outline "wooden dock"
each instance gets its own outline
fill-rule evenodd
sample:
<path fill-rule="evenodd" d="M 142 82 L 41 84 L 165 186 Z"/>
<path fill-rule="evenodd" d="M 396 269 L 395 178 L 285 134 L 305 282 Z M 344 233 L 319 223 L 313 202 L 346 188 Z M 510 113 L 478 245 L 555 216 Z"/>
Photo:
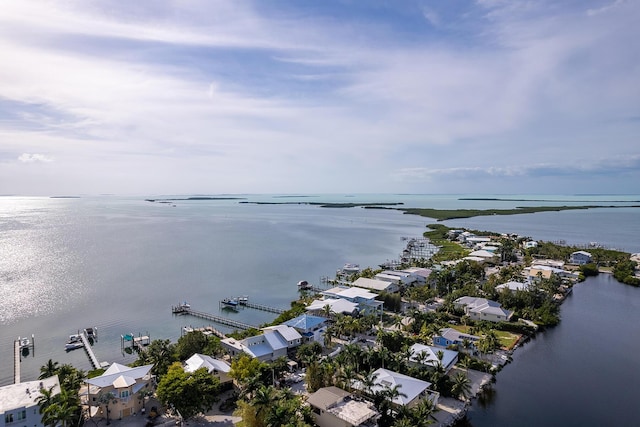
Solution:
<path fill-rule="evenodd" d="M 223 325 L 232 327 L 243 330 L 254 329 L 259 329 L 259 327 L 225 317 L 219 316 L 204 312 L 191 309 L 190 307 L 179 307 L 178 311 L 177 307 L 172 307 L 172 312 L 175 314 L 180 314 L 189 315 L 201 318 L 215 322 Z"/>
<path fill-rule="evenodd" d="M 95 370 L 101 367 L 100 363 L 97 358 L 92 348 L 85 330 L 84 330 L 79 334 L 83 343 L 83 347 L 85 351 L 89 358 L 89 360 Z"/>
<path fill-rule="evenodd" d="M 243 301 L 240 301 L 238 305 L 233 308 L 243 307 L 270 312 L 272 313 L 281 314 L 285 312 L 286 310 L 279 308 L 274 307 L 261 304 L 252 303 L 247 300 Z M 224 300 L 219 303 L 223 305 Z"/>
<path fill-rule="evenodd" d="M 184 326 L 181 331 L 184 334 L 192 332 L 197 331 L 201 332 L 206 335 L 214 335 L 221 339 L 228 338 L 225 334 L 217 329 L 211 326 L 206 326 L 198 328 L 194 328 L 191 326 Z"/>
<path fill-rule="evenodd" d="M 21 375 L 20 371 L 21 361 L 21 349 L 20 338 L 14 341 L 14 384 L 19 384 L 21 381 Z"/>

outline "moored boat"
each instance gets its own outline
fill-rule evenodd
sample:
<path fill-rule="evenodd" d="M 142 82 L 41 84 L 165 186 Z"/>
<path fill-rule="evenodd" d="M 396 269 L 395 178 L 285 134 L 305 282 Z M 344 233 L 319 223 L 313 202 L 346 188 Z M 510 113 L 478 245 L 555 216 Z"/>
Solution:
<path fill-rule="evenodd" d="M 230 307 L 237 307 L 239 303 L 237 298 L 226 298 L 221 301 L 221 303 L 224 305 Z"/>
<path fill-rule="evenodd" d="M 297 285 L 300 290 L 307 290 L 312 288 L 312 285 L 307 282 L 309 281 L 303 280 L 301 281 L 299 281 Z"/>

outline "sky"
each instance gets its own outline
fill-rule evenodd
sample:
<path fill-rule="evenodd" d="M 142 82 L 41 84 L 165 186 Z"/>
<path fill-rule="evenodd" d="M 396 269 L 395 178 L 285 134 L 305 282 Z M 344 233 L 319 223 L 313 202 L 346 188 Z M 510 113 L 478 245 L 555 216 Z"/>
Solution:
<path fill-rule="evenodd" d="M 136 194 L 333 193 L 638 194 L 640 175 L 640 0 L 460 0 L 186 1 L 55 1 L 3 0 L 0 10 L 0 195 Z"/>

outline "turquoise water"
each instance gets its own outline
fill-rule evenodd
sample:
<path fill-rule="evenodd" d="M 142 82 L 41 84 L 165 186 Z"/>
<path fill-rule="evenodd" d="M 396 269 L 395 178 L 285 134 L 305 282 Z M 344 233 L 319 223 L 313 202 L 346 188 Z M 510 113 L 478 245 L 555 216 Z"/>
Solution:
<path fill-rule="evenodd" d="M 183 325 L 201 326 L 207 323 L 198 319 L 172 316 L 169 307 L 187 299 L 195 309 L 227 315 L 255 325 L 272 320 L 274 314 L 246 309 L 237 313 L 220 313 L 218 301 L 228 296 L 247 295 L 255 302 L 286 308 L 297 295 L 296 284 L 300 279 L 317 283 L 323 275 L 333 277 L 337 268 L 348 262 L 374 267 L 399 255 L 405 245 L 401 237 L 418 237 L 432 220 L 391 210 L 329 209 L 306 205 L 272 205 L 240 204 L 237 200 L 175 201 L 175 205 L 145 202 L 143 198 L 102 197 L 67 199 L 0 197 L 0 384 L 12 383 L 13 339 L 36 334 L 35 356 L 23 360 L 23 380 L 36 379 L 40 366 L 50 359 L 89 370 L 89 363 L 82 349 L 67 353 L 63 349 L 66 336 L 88 326 L 98 326 L 99 340 L 94 347 L 99 359 L 127 364 L 132 358 L 120 352 L 121 334 L 149 334 L 153 338 L 177 338 Z M 601 242 L 640 253 L 639 209 L 625 208 L 481 218 L 446 222 L 505 232 L 518 232 L 538 239 L 563 240 L 573 243 Z M 461 195 L 320 195 L 308 197 L 276 197 L 269 195 L 242 195 L 247 201 L 304 202 L 400 202 L 409 207 L 458 208 L 506 208 L 524 205 L 553 204 L 544 202 L 458 200 Z M 585 204 L 586 196 L 528 196 L 533 199 L 562 200 L 557 204 Z M 589 196 L 589 201 L 638 201 L 640 196 Z"/>

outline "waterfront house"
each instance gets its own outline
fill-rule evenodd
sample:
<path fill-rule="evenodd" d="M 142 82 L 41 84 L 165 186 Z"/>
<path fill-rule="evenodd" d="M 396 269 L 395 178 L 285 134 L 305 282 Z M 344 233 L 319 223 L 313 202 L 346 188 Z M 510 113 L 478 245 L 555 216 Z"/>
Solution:
<path fill-rule="evenodd" d="M 440 333 L 433 337 L 433 341 L 434 345 L 443 347 L 454 346 L 463 346 L 466 339 L 474 348 L 474 343 L 480 340 L 480 337 L 464 333 L 452 328 L 445 328 L 441 330 L 440 329 Z"/>
<path fill-rule="evenodd" d="M 365 392 L 375 393 L 387 389 L 392 389 L 397 386 L 401 394 L 392 399 L 393 404 L 399 406 L 413 407 L 419 403 L 419 401 L 426 398 L 432 401 L 435 407 L 437 404 L 439 394 L 429 389 L 431 383 L 386 369 L 380 368 L 373 372 L 374 384 L 369 391 L 364 389 L 363 383 L 358 381 L 354 382 L 354 387 Z"/>
<path fill-rule="evenodd" d="M 399 291 L 400 287 L 399 288 L 400 279 L 394 276 L 384 276 L 389 280 L 383 280 L 382 275 L 380 278 L 374 279 L 367 278 L 361 277 L 355 280 L 352 284 L 352 286 L 369 290 L 379 293 L 381 292 L 394 293 Z"/>
<path fill-rule="evenodd" d="M 472 252 L 468 254 L 468 257 L 480 258 L 487 262 L 495 263 L 499 260 L 499 256 L 494 253 L 483 249 L 484 250 L 477 250 Z"/>
<path fill-rule="evenodd" d="M 458 361 L 458 352 L 456 351 L 416 343 L 410 347 L 411 355 L 408 361 L 414 365 L 421 365 L 429 367 L 434 367 L 439 362 L 441 363 L 447 373 Z"/>
<path fill-rule="evenodd" d="M 591 253 L 584 251 L 576 251 L 571 254 L 569 262 L 572 264 L 582 265 L 587 264 L 592 262 L 592 257 Z"/>
<path fill-rule="evenodd" d="M 467 315 L 474 320 L 484 320 L 494 322 L 509 321 L 514 312 L 502 308 L 500 303 L 483 298 L 465 296 L 459 298 L 454 301 L 454 306 L 459 309 L 463 309 L 466 315 Z"/>
<path fill-rule="evenodd" d="M 142 390 L 152 391 L 154 386 L 154 377 L 151 373 L 152 364 L 132 368 L 114 362 L 102 375 L 86 379 L 88 401 L 91 417 L 121 419 L 139 413 L 144 406 L 144 399 L 139 398 L 137 394 Z M 112 395 L 108 403 L 102 402 L 103 396 Z"/>
<path fill-rule="evenodd" d="M 229 374 L 231 367 L 226 361 L 219 359 L 212 358 L 211 356 L 196 353 L 184 362 L 184 368 L 185 372 L 192 373 L 199 369 L 204 368 L 213 376 L 218 379 L 221 385 L 225 385 L 231 383 L 232 379 Z"/>
<path fill-rule="evenodd" d="M 359 304 L 340 298 L 330 298 L 326 297 L 322 299 L 315 300 L 304 309 L 310 313 L 325 315 L 327 306 L 330 313 L 356 316 L 359 312 Z"/>
<path fill-rule="evenodd" d="M 335 298 L 345 300 L 357 304 L 358 312 L 366 314 L 370 313 L 377 314 L 381 314 L 384 302 L 377 300 L 378 294 L 356 286 L 350 287 L 339 286 L 322 292 L 322 294 L 325 298 Z M 372 281 L 384 284 L 388 282 L 372 280 Z"/>
<path fill-rule="evenodd" d="M 538 242 L 536 241 L 527 241 L 522 243 L 522 245 L 524 249 L 528 249 L 537 247 L 538 246 Z"/>
<path fill-rule="evenodd" d="M 303 314 L 295 318 L 289 320 L 283 323 L 285 325 L 293 328 L 301 334 L 303 338 L 303 342 L 309 342 L 314 341 L 319 342 L 322 346 L 324 339 L 324 332 L 327 324 L 327 320 L 325 317 L 309 315 L 310 314 Z"/>
<path fill-rule="evenodd" d="M 425 285 L 427 282 L 433 270 L 426 268 L 415 267 L 411 267 L 406 269 L 400 270 L 411 274 L 415 279 L 415 285 Z"/>
<path fill-rule="evenodd" d="M 310 405 L 315 422 L 320 427 L 346 427 L 369 426 L 377 426 L 376 421 L 379 415 L 371 403 L 353 399 L 352 394 L 339 388 L 334 386 L 319 389 L 308 397 L 307 402 Z"/>
<path fill-rule="evenodd" d="M 577 280 L 579 276 L 578 273 L 569 271 L 559 268 L 543 265 L 531 265 L 533 266 L 524 269 L 523 274 L 527 281 L 534 283 L 534 282 L 538 282 L 542 279 L 549 279 L 552 275 L 556 275 L 563 279 L 573 280 Z"/>
<path fill-rule="evenodd" d="M 8 385 L 0 387 L 0 423 L 5 422 L 1 426 L 12 427 L 10 426 L 23 427 L 44 427 L 39 409 L 38 400 L 42 395 L 41 390 L 51 390 L 52 396 L 56 396 L 61 392 L 58 376 L 56 375 L 45 379 L 23 382 Z"/>
<path fill-rule="evenodd" d="M 302 336 L 294 328 L 284 325 L 271 326 L 263 329 L 263 333 L 258 335 L 239 340 L 232 338 L 226 338 L 221 340 L 222 346 L 232 357 L 244 353 L 261 361 L 272 361 L 282 357 L 288 357 L 288 351 L 297 347 L 302 344 Z"/>
<path fill-rule="evenodd" d="M 410 286 L 415 283 L 417 279 L 414 274 L 405 271 L 399 270 L 385 270 L 380 273 L 381 277 L 379 278 L 377 273 L 374 278 L 378 280 L 386 280 L 385 277 L 397 277 L 399 280 L 398 285 L 402 287 Z"/>

